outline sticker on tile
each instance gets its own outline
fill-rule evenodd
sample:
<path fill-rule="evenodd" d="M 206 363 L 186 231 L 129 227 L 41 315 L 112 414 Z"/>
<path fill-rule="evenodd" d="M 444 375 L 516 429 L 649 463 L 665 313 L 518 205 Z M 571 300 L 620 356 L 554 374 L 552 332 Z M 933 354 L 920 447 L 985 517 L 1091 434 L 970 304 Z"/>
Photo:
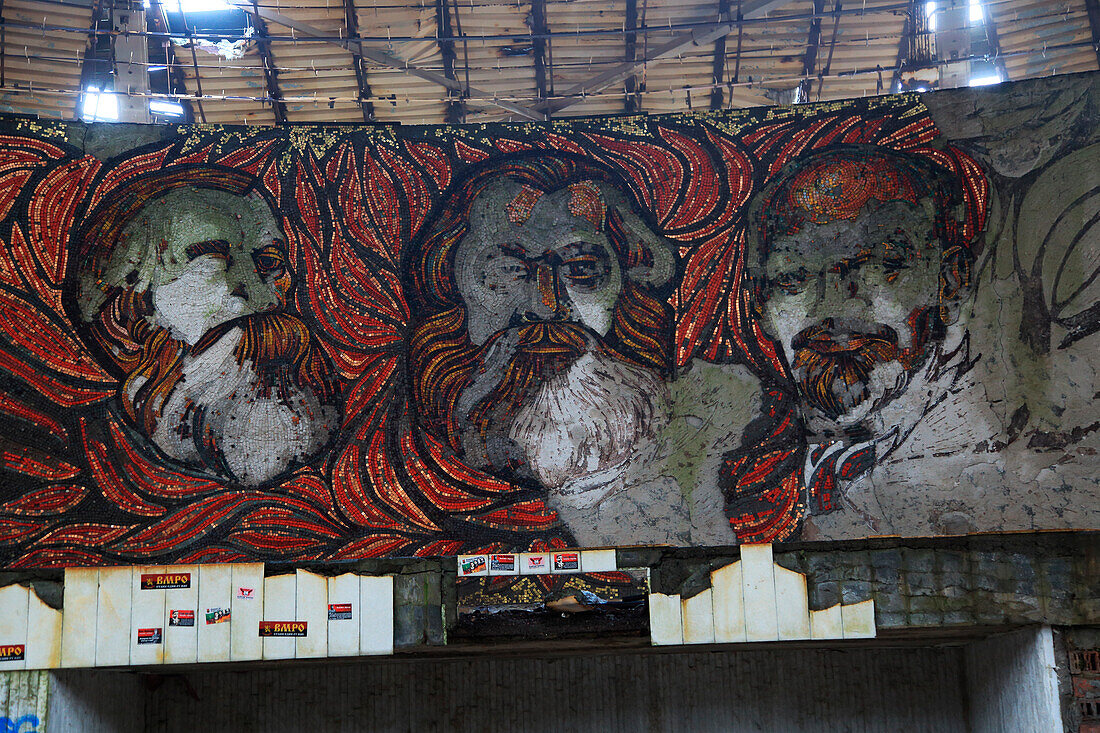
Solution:
<path fill-rule="evenodd" d="M 28 639 L 28 604 L 31 593 L 29 589 L 19 584 L 13 584 L 0 588 L 0 646 L 11 650 L 18 646 L 24 647 Z M 22 652 L 18 658 L 0 659 L 0 670 L 22 670 L 26 668 Z M 0 700 L 3 700 L 4 693 L 0 693 Z M 4 684 L 0 681 L 0 690 Z"/>
<path fill-rule="evenodd" d="M 515 554 L 493 554 L 489 556 L 489 575 L 515 575 L 519 574 L 518 556 Z"/>
<path fill-rule="evenodd" d="M 475 576 L 483 576 L 488 574 L 488 555 L 464 555 L 458 557 L 458 571 L 459 575 L 464 577 Z"/>
<path fill-rule="evenodd" d="M 151 573 L 140 575 L 140 590 L 148 590 L 186 589 L 191 587 L 191 573 Z"/>
<path fill-rule="evenodd" d="M 261 621 L 259 624 L 259 637 L 307 637 L 308 625 L 306 621 Z"/>
<path fill-rule="evenodd" d="M 228 623 L 231 619 L 231 610 L 228 608 L 207 608 L 205 614 L 205 622 L 209 625 L 221 623 Z"/>
<path fill-rule="evenodd" d="M 230 603 L 232 614 L 230 637 L 230 659 L 235 662 L 263 659 L 262 641 L 257 638 L 255 631 L 258 623 L 263 617 L 263 599 L 264 565 L 260 563 L 234 563 L 232 566 L 230 591 L 232 595 Z"/>
<path fill-rule="evenodd" d="M 351 603 L 328 604 L 328 620 L 332 621 L 339 620 L 350 620 L 353 618 L 352 605 Z"/>
<path fill-rule="evenodd" d="M 134 567 L 132 579 L 132 600 L 131 628 L 135 630 L 132 635 L 129 661 L 131 665 L 154 665 L 163 663 L 164 650 L 163 639 L 166 599 L 168 592 L 186 592 L 187 588 L 169 591 L 166 587 L 185 585 L 190 586 L 190 573 L 170 572 L 169 568 L 161 566 L 152 567 Z M 153 642 L 140 632 L 155 629 L 157 641 Z"/>
<path fill-rule="evenodd" d="M 0 662 L 4 662 L 23 661 L 25 657 L 26 645 L 22 644 L 16 644 L 12 645 L 0 645 Z"/>
<path fill-rule="evenodd" d="M 178 627 L 193 627 L 195 624 L 195 611 L 188 609 L 171 609 L 169 613 L 169 626 Z"/>
<path fill-rule="evenodd" d="M 580 551 L 566 551 L 552 553 L 552 573 L 572 573 L 580 571 Z"/>
<path fill-rule="evenodd" d="M 549 574 L 551 571 L 550 565 L 551 565 L 549 553 L 520 553 L 520 573 L 523 575 L 530 575 Z"/>
<path fill-rule="evenodd" d="M 137 630 L 137 642 L 139 645 L 150 644 L 162 644 L 162 628 L 141 628 Z"/>

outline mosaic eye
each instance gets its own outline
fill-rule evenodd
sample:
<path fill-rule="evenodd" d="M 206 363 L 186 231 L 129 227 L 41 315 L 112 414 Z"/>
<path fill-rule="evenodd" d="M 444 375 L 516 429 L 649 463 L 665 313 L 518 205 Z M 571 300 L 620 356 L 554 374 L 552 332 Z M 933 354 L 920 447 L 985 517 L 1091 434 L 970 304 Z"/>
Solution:
<path fill-rule="evenodd" d="M 604 248 L 591 243 L 580 242 L 569 245 L 564 250 L 559 272 L 569 288 L 583 292 L 593 292 L 605 286 L 610 276 L 611 266 L 609 256 Z"/>
<path fill-rule="evenodd" d="M 280 280 L 287 272 L 284 252 L 276 245 L 271 244 L 253 253 L 253 257 L 257 270 L 265 280 Z"/>
<path fill-rule="evenodd" d="M 773 290 L 777 290 L 789 295 L 796 295 L 802 292 L 805 288 L 809 274 L 805 267 L 799 267 L 797 270 L 781 273 L 774 277 L 769 284 Z"/>
<path fill-rule="evenodd" d="M 489 291 L 509 291 L 519 283 L 526 281 L 530 276 L 530 269 L 526 261 L 522 256 L 522 249 L 509 245 L 499 245 L 499 251 L 493 251 L 487 254 L 480 262 L 480 268 L 476 275 L 476 279 L 480 287 Z"/>
<path fill-rule="evenodd" d="M 512 280 L 521 280 L 526 278 L 530 272 L 523 249 L 515 245 L 503 244 L 499 246 L 500 252 L 489 255 L 486 274 Z"/>
<path fill-rule="evenodd" d="M 191 261 L 203 256 L 210 256 L 214 258 L 226 260 L 227 264 L 231 263 L 231 257 L 229 254 L 230 246 L 227 240 L 208 240 L 189 245 L 185 250 L 188 260 Z"/>

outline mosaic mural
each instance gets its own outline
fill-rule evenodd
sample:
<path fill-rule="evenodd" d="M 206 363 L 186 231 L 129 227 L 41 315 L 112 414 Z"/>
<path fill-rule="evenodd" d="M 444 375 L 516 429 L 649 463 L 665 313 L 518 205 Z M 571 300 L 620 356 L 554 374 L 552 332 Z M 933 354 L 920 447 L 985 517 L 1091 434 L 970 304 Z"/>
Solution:
<path fill-rule="evenodd" d="M 0 120 L 0 562 L 11 567 L 137 562 L 331 559 L 634 544 L 691 545 L 1100 526 L 1096 397 L 1100 196 L 1096 118 L 1100 81 L 1088 74 L 1048 83 L 777 109 L 465 127 L 151 127 Z"/>

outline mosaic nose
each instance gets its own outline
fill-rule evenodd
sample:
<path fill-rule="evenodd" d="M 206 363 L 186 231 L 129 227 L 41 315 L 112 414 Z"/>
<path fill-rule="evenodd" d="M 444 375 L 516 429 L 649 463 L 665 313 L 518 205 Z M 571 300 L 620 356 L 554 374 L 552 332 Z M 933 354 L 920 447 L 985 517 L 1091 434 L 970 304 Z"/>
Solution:
<path fill-rule="evenodd" d="M 555 267 L 549 263 L 538 263 L 533 266 L 530 295 L 526 304 L 527 310 L 522 314 L 523 320 L 528 322 L 546 320 L 560 320 L 566 317 L 568 313 L 568 308 L 560 292 L 559 283 L 559 277 Z"/>

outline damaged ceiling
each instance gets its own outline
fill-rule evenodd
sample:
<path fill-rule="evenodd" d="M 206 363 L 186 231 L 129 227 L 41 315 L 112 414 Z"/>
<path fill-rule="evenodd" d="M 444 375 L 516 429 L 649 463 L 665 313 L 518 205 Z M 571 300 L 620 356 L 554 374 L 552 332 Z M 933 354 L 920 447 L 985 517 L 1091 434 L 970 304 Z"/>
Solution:
<path fill-rule="evenodd" d="M 412 123 L 480 122 L 648 112 L 657 113 L 835 100 L 890 92 L 976 85 L 1098 69 L 1100 0 L 765 0 L 262 0 L 169 0 L 144 2 L 57 0 L 0 0 L 0 110 L 46 118 L 263 124 L 382 121 Z"/>

